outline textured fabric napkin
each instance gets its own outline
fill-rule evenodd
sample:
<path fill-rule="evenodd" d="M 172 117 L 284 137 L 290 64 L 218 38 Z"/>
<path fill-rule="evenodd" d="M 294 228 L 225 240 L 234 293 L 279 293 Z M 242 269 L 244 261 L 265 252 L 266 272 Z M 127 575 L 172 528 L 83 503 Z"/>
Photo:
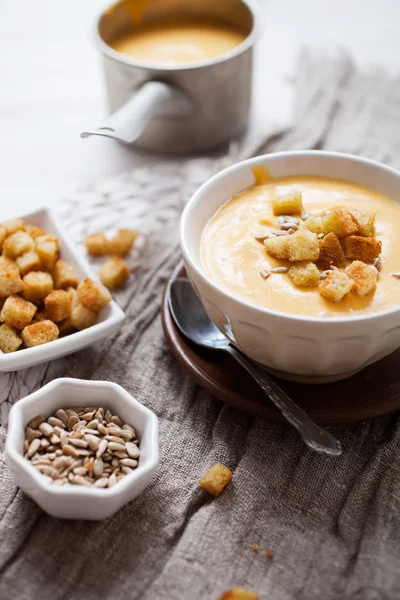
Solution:
<path fill-rule="evenodd" d="M 163 286 L 180 257 L 178 245 L 178 222 L 183 206 L 195 188 L 218 169 L 251 153 L 304 148 L 319 148 L 358 153 L 398 167 L 400 162 L 400 82 L 378 71 L 367 76 L 357 71 L 346 56 L 333 59 L 302 54 L 297 70 L 294 128 L 271 139 L 261 139 L 251 148 L 233 147 L 227 156 L 165 162 L 150 168 L 139 168 L 69 197 L 60 206 L 67 229 L 78 243 L 86 232 L 131 223 L 147 234 L 133 281 L 117 298 L 126 311 L 127 321 L 119 335 L 66 359 L 0 377 L 0 423 L 4 441 L 8 412 L 12 403 L 58 375 L 111 380 L 122 385 L 159 415 L 161 463 L 154 481 L 141 496 L 105 522 L 67 522 L 48 517 L 14 485 L 3 461 L 0 457 L 0 599 L 79 600 L 83 599 L 214 600 L 226 589 L 240 584 L 258 592 L 262 600 L 394 600 L 400 597 L 400 427 L 397 414 L 358 425 L 331 428 L 343 443 L 344 455 L 338 459 L 319 456 L 306 449 L 292 428 L 254 419 L 221 403 L 200 389 L 173 359 L 162 334 L 159 310 Z M 215 462 L 223 462 L 234 471 L 233 482 L 218 499 L 211 499 L 197 485 L 202 475 Z M 261 546 L 258 554 L 250 548 L 253 542 Z M 272 561 L 265 556 L 266 547 L 273 551 Z"/>

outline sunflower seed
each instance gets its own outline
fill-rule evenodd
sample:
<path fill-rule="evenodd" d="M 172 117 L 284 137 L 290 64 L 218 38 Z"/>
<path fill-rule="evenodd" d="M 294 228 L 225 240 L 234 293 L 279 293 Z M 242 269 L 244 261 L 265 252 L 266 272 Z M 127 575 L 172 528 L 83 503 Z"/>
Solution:
<path fill-rule="evenodd" d="M 125 448 L 126 446 L 126 451 L 127 451 L 130 458 L 135 459 L 139 458 L 140 454 L 140 451 L 136 444 L 135 444 L 131 442 L 127 442 Z"/>
<path fill-rule="evenodd" d="M 56 426 L 62 429 L 65 429 L 66 426 L 65 426 L 64 422 L 56 417 L 50 416 L 47 421 L 51 426 L 56 427 Z"/>
<path fill-rule="evenodd" d="M 96 458 L 95 462 L 94 460 L 93 471 L 94 475 L 98 478 L 102 476 L 104 467 L 103 462 L 101 458 Z"/>
<path fill-rule="evenodd" d="M 40 440 L 38 439 L 34 439 L 30 444 L 27 453 L 27 458 L 31 458 L 36 453 L 40 446 Z"/>
<path fill-rule="evenodd" d="M 102 439 L 99 444 L 98 451 L 97 449 L 96 456 L 98 458 L 100 458 L 106 450 L 108 445 L 108 441 L 106 439 Z"/>
<path fill-rule="evenodd" d="M 278 267 L 271 269 L 271 273 L 278 274 L 280 274 L 287 273 L 289 269 L 288 267 L 281 266 L 283 267 Z"/>
<path fill-rule="evenodd" d="M 86 422 L 84 421 L 80 421 L 74 425 L 71 431 L 78 432 L 86 428 Z"/>
<path fill-rule="evenodd" d="M 97 430 L 98 425 L 98 421 L 95 419 L 94 419 L 87 423 L 86 428 L 91 429 Z"/>
<path fill-rule="evenodd" d="M 55 445 L 60 443 L 60 438 L 54 432 L 50 438 L 50 440 L 51 444 Z"/>
<path fill-rule="evenodd" d="M 75 425 L 79 423 L 79 419 L 78 415 L 74 414 L 69 417 L 68 424 L 67 426 L 69 431 L 71 431 Z"/>
<path fill-rule="evenodd" d="M 53 462 L 53 466 L 59 470 L 63 469 L 71 465 L 73 461 L 74 460 L 70 457 L 63 455 L 62 456 L 56 457 Z"/>
<path fill-rule="evenodd" d="M 103 488 L 107 487 L 108 483 L 108 478 L 106 477 L 102 477 L 104 478 L 99 479 L 94 483 L 94 487 L 99 488 Z"/>
<path fill-rule="evenodd" d="M 379 272 L 377 268 L 373 265 L 370 265 L 370 267 L 375 273 L 378 279 L 379 275 Z"/>
<path fill-rule="evenodd" d="M 104 425 L 103 423 L 98 423 L 97 428 L 100 433 L 101 434 L 105 436 L 108 434 L 108 430 L 107 429 Z"/>
<path fill-rule="evenodd" d="M 134 436 L 136 436 L 136 433 L 134 429 L 131 425 L 127 424 L 124 424 L 122 427 L 123 431 L 124 430 L 130 431 L 133 435 Z"/>
<path fill-rule="evenodd" d="M 126 451 L 116 451 L 115 450 L 114 455 L 120 459 L 127 458 L 128 458 L 128 455 Z"/>
<path fill-rule="evenodd" d="M 38 428 L 41 424 L 45 422 L 45 418 L 41 415 L 39 415 L 35 417 L 28 422 L 28 427 L 34 430 L 38 429 Z"/>
<path fill-rule="evenodd" d="M 33 439 L 40 438 L 42 437 L 42 433 L 39 430 L 35 429 L 32 428 L 28 426 L 26 429 L 26 438 L 29 442 L 33 440 Z"/>
<path fill-rule="evenodd" d="M 122 422 L 120 418 L 116 415 L 114 415 L 113 417 L 112 415 L 110 422 L 115 424 L 119 427 L 122 428 L 123 423 Z"/>
<path fill-rule="evenodd" d="M 138 463 L 137 461 L 132 459 L 133 458 L 128 458 L 124 459 L 121 459 L 120 462 L 121 465 L 124 466 L 128 467 L 133 468 L 137 467 Z"/>
<path fill-rule="evenodd" d="M 63 409 L 58 409 L 55 414 L 55 418 L 56 417 L 63 422 L 63 423 L 67 427 L 69 418 L 65 410 Z"/>
<path fill-rule="evenodd" d="M 46 438 L 42 438 L 41 441 L 41 448 L 47 449 L 50 445 L 50 441 Z"/>
<path fill-rule="evenodd" d="M 304 212 L 301 214 L 301 218 L 302 220 L 306 220 L 312 215 L 308 212 Z"/>
<path fill-rule="evenodd" d="M 268 239 L 269 235 L 270 234 L 261 233 L 259 234 L 255 234 L 254 237 L 255 240 L 262 243 L 267 239 Z"/>
<path fill-rule="evenodd" d="M 126 466 L 122 466 L 121 469 L 125 474 L 128 474 L 132 472 L 132 469 Z"/>
<path fill-rule="evenodd" d="M 379 257 L 378 257 L 374 260 L 373 265 L 379 272 L 381 269 L 382 263 L 382 259 Z"/>
<path fill-rule="evenodd" d="M 94 435 L 86 434 L 84 438 L 87 443 L 92 450 L 97 451 L 97 450 L 99 446 L 99 440 Z"/>
<path fill-rule="evenodd" d="M 115 468 L 118 468 L 119 466 L 119 461 L 118 459 L 114 457 L 111 462 L 111 466 Z"/>
<path fill-rule="evenodd" d="M 62 429 L 59 427 L 55 426 L 54 429 L 54 434 L 58 436 L 59 438 L 61 435 L 62 431 L 64 431 L 64 429 Z"/>
<path fill-rule="evenodd" d="M 320 273 L 320 279 L 326 279 L 331 272 L 332 272 L 331 270 L 327 270 Z"/>
<path fill-rule="evenodd" d="M 259 276 L 260 274 L 261 278 L 265 280 L 269 278 L 271 274 L 272 273 L 268 270 L 266 269 L 261 269 L 259 272 Z"/>
<path fill-rule="evenodd" d="M 53 485 L 63 485 L 68 482 L 67 481 L 66 479 L 59 479 L 61 478 L 53 480 Z"/>
<path fill-rule="evenodd" d="M 127 430 L 123 430 L 121 429 L 119 436 L 125 441 L 130 441 L 134 436 L 135 435 L 131 432 Z"/>
<path fill-rule="evenodd" d="M 58 470 L 51 466 L 44 466 L 40 465 L 37 467 L 39 471 L 45 475 L 54 479 L 56 479 L 60 476 Z"/>
<path fill-rule="evenodd" d="M 91 484 L 87 479 L 80 475 L 73 475 L 72 479 L 72 483 L 79 485 L 90 486 L 91 486 Z"/>
<path fill-rule="evenodd" d="M 62 449 L 64 454 L 68 455 L 66 456 L 71 456 L 77 458 L 79 455 L 78 450 L 74 447 L 68 444 L 65 444 Z"/>
<path fill-rule="evenodd" d="M 70 436 L 68 441 L 70 442 L 68 443 L 79 448 L 87 448 L 88 444 L 85 440 L 77 438 L 74 438 Z"/>
<path fill-rule="evenodd" d="M 23 447 L 23 451 L 25 454 L 28 450 L 29 446 L 29 442 L 26 438 L 24 441 Z"/>
<path fill-rule="evenodd" d="M 68 435 L 66 431 L 63 431 L 60 436 L 60 443 L 61 447 L 68 443 Z"/>
<path fill-rule="evenodd" d="M 125 446 L 121 443 L 121 444 L 114 442 L 109 442 L 108 445 L 108 449 L 114 451 L 114 450 L 123 451 L 125 450 Z"/>
<path fill-rule="evenodd" d="M 54 433 L 54 429 L 53 428 L 50 424 L 46 423 L 43 423 L 39 425 L 39 431 L 41 431 L 41 433 L 47 437 L 49 437 Z"/>
<path fill-rule="evenodd" d="M 322 233 L 318 233 L 317 236 L 318 239 L 323 239 L 325 236 L 325 234 L 321 232 Z"/>
<path fill-rule="evenodd" d="M 121 437 L 114 436 L 110 435 L 107 435 L 106 438 L 109 442 L 113 442 L 119 444 L 125 444 L 125 440 Z"/>
<path fill-rule="evenodd" d="M 114 473 L 109 477 L 108 482 L 108 487 L 111 487 L 117 483 L 117 481 L 115 473 Z"/>
<path fill-rule="evenodd" d="M 108 434 L 110 435 L 114 435 L 118 437 L 121 437 L 121 428 L 120 428 L 113 426 L 109 426 L 108 429 Z"/>
<path fill-rule="evenodd" d="M 64 410 L 69 418 L 73 417 L 77 419 L 79 422 L 79 417 L 78 412 L 77 412 L 71 408 L 67 409 Z M 69 422 L 68 425 L 69 427 Z"/>
<path fill-rule="evenodd" d="M 104 418 L 107 424 L 111 421 L 112 415 L 110 411 L 108 409 L 105 414 Z"/>
<path fill-rule="evenodd" d="M 294 231 L 298 230 L 298 226 L 296 224 L 289 222 L 282 225 L 281 226 L 281 230 L 285 231 L 289 231 L 288 232 L 293 229 L 293 231 Z"/>
<path fill-rule="evenodd" d="M 75 467 L 77 468 L 73 469 L 73 473 L 76 475 L 80 475 L 83 476 L 87 474 L 87 468 L 82 466 L 83 467 Z"/>

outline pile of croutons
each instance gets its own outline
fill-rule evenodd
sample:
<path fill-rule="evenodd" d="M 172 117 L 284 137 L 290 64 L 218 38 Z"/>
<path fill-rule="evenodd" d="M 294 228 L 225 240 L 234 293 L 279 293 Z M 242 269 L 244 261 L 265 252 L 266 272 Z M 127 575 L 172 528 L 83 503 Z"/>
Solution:
<path fill-rule="evenodd" d="M 107 288 L 112 290 L 117 288 L 124 284 L 128 278 L 130 273 L 130 269 L 122 257 L 129 253 L 136 239 L 139 235 L 137 231 L 125 228 L 118 231 L 111 239 L 107 239 L 104 233 L 96 233 L 88 235 L 85 240 L 85 245 L 88 252 L 91 256 L 100 257 L 109 255 L 110 257 L 102 266 L 100 270 L 100 278 L 102 282 Z"/>
<path fill-rule="evenodd" d="M 12 219 L 0 225 L 0 246 L 1 250 L 0 263 L 0 319 L 2 323 L 0 327 L 0 350 L 5 353 L 13 352 L 24 347 L 33 347 L 56 339 L 61 336 L 95 325 L 98 311 L 113 299 L 105 287 L 88 278 L 80 282 L 73 267 L 60 258 L 59 240 L 40 227 L 26 223 L 20 219 Z"/>
<path fill-rule="evenodd" d="M 287 273 L 294 285 L 301 287 L 312 287 L 319 286 L 319 294 L 329 301 L 339 303 L 351 290 L 360 296 L 365 296 L 375 291 L 381 262 L 379 256 L 382 249 L 382 243 L 374 237 L 375 229 L 375 213 L 344 207 L 337 207 L 319 214 L 304 213 L 301 192 L 286 195 L 273 201 L 274 215 L 283 218 L 286 231 L 272 232 L 264 241 L 265 249 L 269 255 L 278 259 L 289 261 Z"/>

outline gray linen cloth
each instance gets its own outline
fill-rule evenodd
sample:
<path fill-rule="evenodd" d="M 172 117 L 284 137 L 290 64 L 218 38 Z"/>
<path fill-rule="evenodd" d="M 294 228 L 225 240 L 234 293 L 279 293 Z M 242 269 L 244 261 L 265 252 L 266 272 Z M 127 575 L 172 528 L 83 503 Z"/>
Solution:
<path fill-rule="evenodd" d="M 0 416 L 4 438 L 8 411 L 13 402 L 58 375 L 111 380 L 121 384 L 159 416 L 161 460 L 156 477 L 142 495 L 105 522 L 68 522 L 48 517 L 14 485 L 4 463 L 0 458 L 0 598 L 4 600 L 46 599 L 57 600 L 103 599 L 184 600 L 217 599 L 224 590 L 240 584 L 259 593 L 261 600 L 375 600 L 400 598 L 400 427 L 397 414 L 358 425 L 331 428 L 343 443 L 344 454 L 337 460 L 309 452 L 291 428 L 247 416 L 213 398 L 197 386 L 172 357 L 162 334 L 159 310 L 163 286 L 180 257 L 178 242 L 178 223 L 182 207 L 197 186 L 222 166 L 252 153 L 303 148 L 319 148 L 358 153 L 398 167 L 400 159 L 400 82 L 378 71 L 364 75 L 346 58 L 315 57 L 303 53 L 297 69 L 294 125 L 291 130 L 247 148 L 233 148 L 227 156 L 195 159 L 186 162 L 166 161 L 155 167 L 137 169 L 67 198 L 62 204 L 63 218 L 72 236 L 79 242 L 85 232 L 132 222 L 146 234 L 147 242 L 141 252 L 133 282 L 117 298 L 126 311 L 127 321 L 119 335 L 69 358 L 0 377 Z M 217 461 L 233 469 L 233 482 L 218 499 L 211 499 L 198 486 L 202 474 Z M 272 561 L 263 554 L 266 547 L 273 551 Z M 253 543 L 260 544 L 260 553 L 250 550 Z"/>

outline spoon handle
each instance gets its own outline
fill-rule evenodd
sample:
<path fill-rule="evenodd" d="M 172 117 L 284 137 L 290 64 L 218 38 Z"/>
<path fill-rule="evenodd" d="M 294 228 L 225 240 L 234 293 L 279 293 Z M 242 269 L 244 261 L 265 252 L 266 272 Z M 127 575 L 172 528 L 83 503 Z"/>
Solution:
<path fill-rule="evenodd" d="M 249 359 L 233 346 L 225 348 L 233 358 L 242 365 L 258 384 L 287 420 L 299 433 L 306 445 L 314 451 L 324 453 L 333 456 L 340 456 L 342 452 L 340 442 L 332 435 L 314 423 L 302 409 L 296 405 L 282 389 L 260 368 L 256 365 L 252 363 Z"/>

